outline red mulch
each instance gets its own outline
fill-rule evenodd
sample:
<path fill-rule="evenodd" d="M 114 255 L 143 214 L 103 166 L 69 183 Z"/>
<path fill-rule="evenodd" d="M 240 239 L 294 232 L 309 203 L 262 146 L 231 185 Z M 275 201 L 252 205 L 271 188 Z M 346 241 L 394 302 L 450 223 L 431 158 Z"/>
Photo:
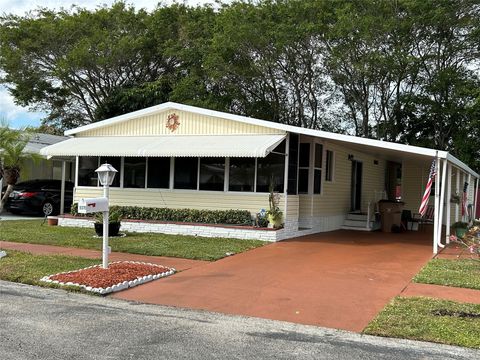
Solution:
<path fill-rule="evenodd" d="M 101 266 L 75 271 L 70 273 L 53 275 L 49 278 L 52 280 L 56 280 L 65 283 L 70 282 L 92 287 L 93 288 L 106 288 L 126 281 L 130 281 L 149 275 L 154 275 L 169 271 L 171 269 L 158 265 L 141 264 L 129 262 L 111 263 L 108 268 L 104 270 Z"/>

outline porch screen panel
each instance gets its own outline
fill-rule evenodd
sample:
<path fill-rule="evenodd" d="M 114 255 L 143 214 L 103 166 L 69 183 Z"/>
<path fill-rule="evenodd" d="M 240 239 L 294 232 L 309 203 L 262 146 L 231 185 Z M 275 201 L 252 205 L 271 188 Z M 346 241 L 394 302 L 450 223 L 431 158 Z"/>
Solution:
<path fill-rule="evenodd" d="M 201 190 L 224 191 L 225 171 L 225 158 L 213 157 L 207 158 L 200 158 L 200 178 L 199 189 Z"/>
<path fill-rule="evenodd" d="M 98 157 L 85 157 L 81 156 L 83 157 L 79 157 L 78 176 L 78 186 L 98 186 L 98 177 L 95 171 L 99 166 L 99 161 Z"/>
<path fill-rule="evenodd" d="M 115 177 L 111 187 L 120 187 L 120 183 L 121 163 L 121 158 L 119 157 L 100 157 L 100 164 L 104 164 L 107 163 L 113 166 L 118 172 Z"/>
<path fill-rule="evenodd" d="M 174 189 L 197 189 L 198 163 L 198 157 L 177 157 L 174 162 L 175 166 L 174 173 Z"/>
<path fill-rule="evenodd" d="M 263 158 L 258 158 L 257 163 L 257 192 L 270 192 L 270 186 L 273 186 L 273 190 L 279 192 L 283 192 L 284 188 L 284 182 L 285 156 L 280 154 L 270 153 L 267 157 Z"/>
<path fill-rule="evenodd" d="M 148 160 L 147 188 L 169 188 L 170 172 L 170 157 L 149 157 Z"/>
<path fill-rule="evenodd" d="M 142 157 L 124 157 L 124 188 L 145 188 L 146 163 L 146 158 Z"/>
<path fill-rule="evenodd" d="M 229 191 L 252 192 L 254 191 L 255 175 L 255 158 L 234 158 L 230 158 L 229 175 Z"/>

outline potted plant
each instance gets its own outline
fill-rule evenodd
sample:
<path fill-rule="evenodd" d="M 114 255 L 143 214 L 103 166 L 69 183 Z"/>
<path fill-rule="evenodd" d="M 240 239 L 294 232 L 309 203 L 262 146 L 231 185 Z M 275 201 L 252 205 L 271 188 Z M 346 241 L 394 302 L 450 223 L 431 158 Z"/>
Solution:
<path fill-rule="evenodd" d="M 468 223 L 459 221 L 461 222 L 455 222 L 455 223 L 451 225 L 451 228 L 455 230 L 455 235 L 459 238 L 463 238 L 466 232 L 467 232 L 468 224 Z"/>
<path fill-rule="evenodd" d="M 120 225 L 121 227 L 121 221 L 122 217 L 120 211 L 116 209 L 110 209 L 109 214 L 109 230 L 108 234 L 113 237 L 119 235 Z M 94 225 L 95 231 L 98 236 L 103 236 L 103 213 L 101 212 L 96 213 L 94 218 L 95 222 Z"/>
<path fill-rule="evenodd" d="M 460 200 L 460 196 L 457 194 L 453 194 L 451 197 L 450 202 L 452 203 L 459 204 L 461 199 Z"/>
<path fill-rule="evenodd" d="M 280 228 L 282 224 L 282 220 L 283 214 L 279 207 L 279 203 L 280 197 L 279 193 L 274 191 L 273 185 L 270 185 L 269 204 L 269 210 L 266 211 L 266 213 L 270 228 Z"/>

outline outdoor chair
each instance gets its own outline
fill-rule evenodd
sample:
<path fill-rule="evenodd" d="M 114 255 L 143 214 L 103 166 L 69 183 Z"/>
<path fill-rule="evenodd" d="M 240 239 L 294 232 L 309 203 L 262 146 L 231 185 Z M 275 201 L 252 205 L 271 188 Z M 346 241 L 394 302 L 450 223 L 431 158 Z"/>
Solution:
<path fill-rule="evenodd" d="M 402 228 L 405 230 L 413 230 L 413 227 L 414 223 L 419 223 L 419 219 L 416 218 L 415 219 L 410 210 L 404 210 L 402 211 L 401 220 Z M 410 223 L 410 228 L 409 226 Z"/>
<path fill-rule="evenodd" d="M 433 224 L 434 222 L 434 214 L 435 210 L 433 205 L 428 205 L 424 216 L 422 217 L 419 213 L 415 214 L 414 213 L 413 219 L 416 220 L 419 224 L 419 230 L 424 228 L 423 225 L 428 224 Z"/>

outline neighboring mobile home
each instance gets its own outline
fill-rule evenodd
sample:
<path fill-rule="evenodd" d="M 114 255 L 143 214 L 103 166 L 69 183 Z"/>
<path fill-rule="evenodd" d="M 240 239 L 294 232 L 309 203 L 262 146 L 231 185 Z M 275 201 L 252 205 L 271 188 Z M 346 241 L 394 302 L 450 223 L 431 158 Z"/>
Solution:
<path fill-rule="evenodd" d="M 30 160 L 24 165 L 21 172 L 19 181 L 24 181 L 36 179 L 48 179 L 61 180 L 62 174 L 62 161 L 58 159 L 43 159 L 37 162 Z M 34 133 L 31 137 L 24 150 L 26 152 L 40 154 L 40 150 L 47 146 L 67 140 L 69 137 L 38 133 Z M 66 163 L 66 180 L 70 180 L 73 181 L 74 177 L 74 164 L 70 161 Z"/>
<path fill-rule="evenodd" d="M 460 194 L 464 183 L 468 182 L 468 201 L 474 206 L 474 190 L 478 185 L 478 174 L 447 152 L 291 126 L 169 102 L 71 130 L 64 133 L 74 138 L 42 149 L 42 154 L 52 157 L 76 157 L 75 202 L 81 198 L 100 196 L 101 192 L 95 172 L 100 163 L 109 162 L 119 171 L 110 193 L 112 204 L 157 207 L 211 209 L 246 209 L 253 215 L 268 207 L 268 191 L 271 184 L 281 195 L 281 206 L 284 216 L 285 229 L 278 231 L 277 240 L 309 233 L 335 230 L 343 227 L 371 230 L 376 226 L 373 217 L 379 199 L 402 200 L 411 212 L 417 212 L 433 159 L 437 162 L 437 179 L 435 197 L 430 204 L 436 204 L 436 219 L 442 218 L 449 232 L 450 223 L 460 218 L 459 205 L 450 203 L 451 194 Z M 435 221 L 434 252 L 441 240 L 440 222 Z M 363 213 L 360 223 L 348 221 L 347 216 L 351 213 Z"/>

